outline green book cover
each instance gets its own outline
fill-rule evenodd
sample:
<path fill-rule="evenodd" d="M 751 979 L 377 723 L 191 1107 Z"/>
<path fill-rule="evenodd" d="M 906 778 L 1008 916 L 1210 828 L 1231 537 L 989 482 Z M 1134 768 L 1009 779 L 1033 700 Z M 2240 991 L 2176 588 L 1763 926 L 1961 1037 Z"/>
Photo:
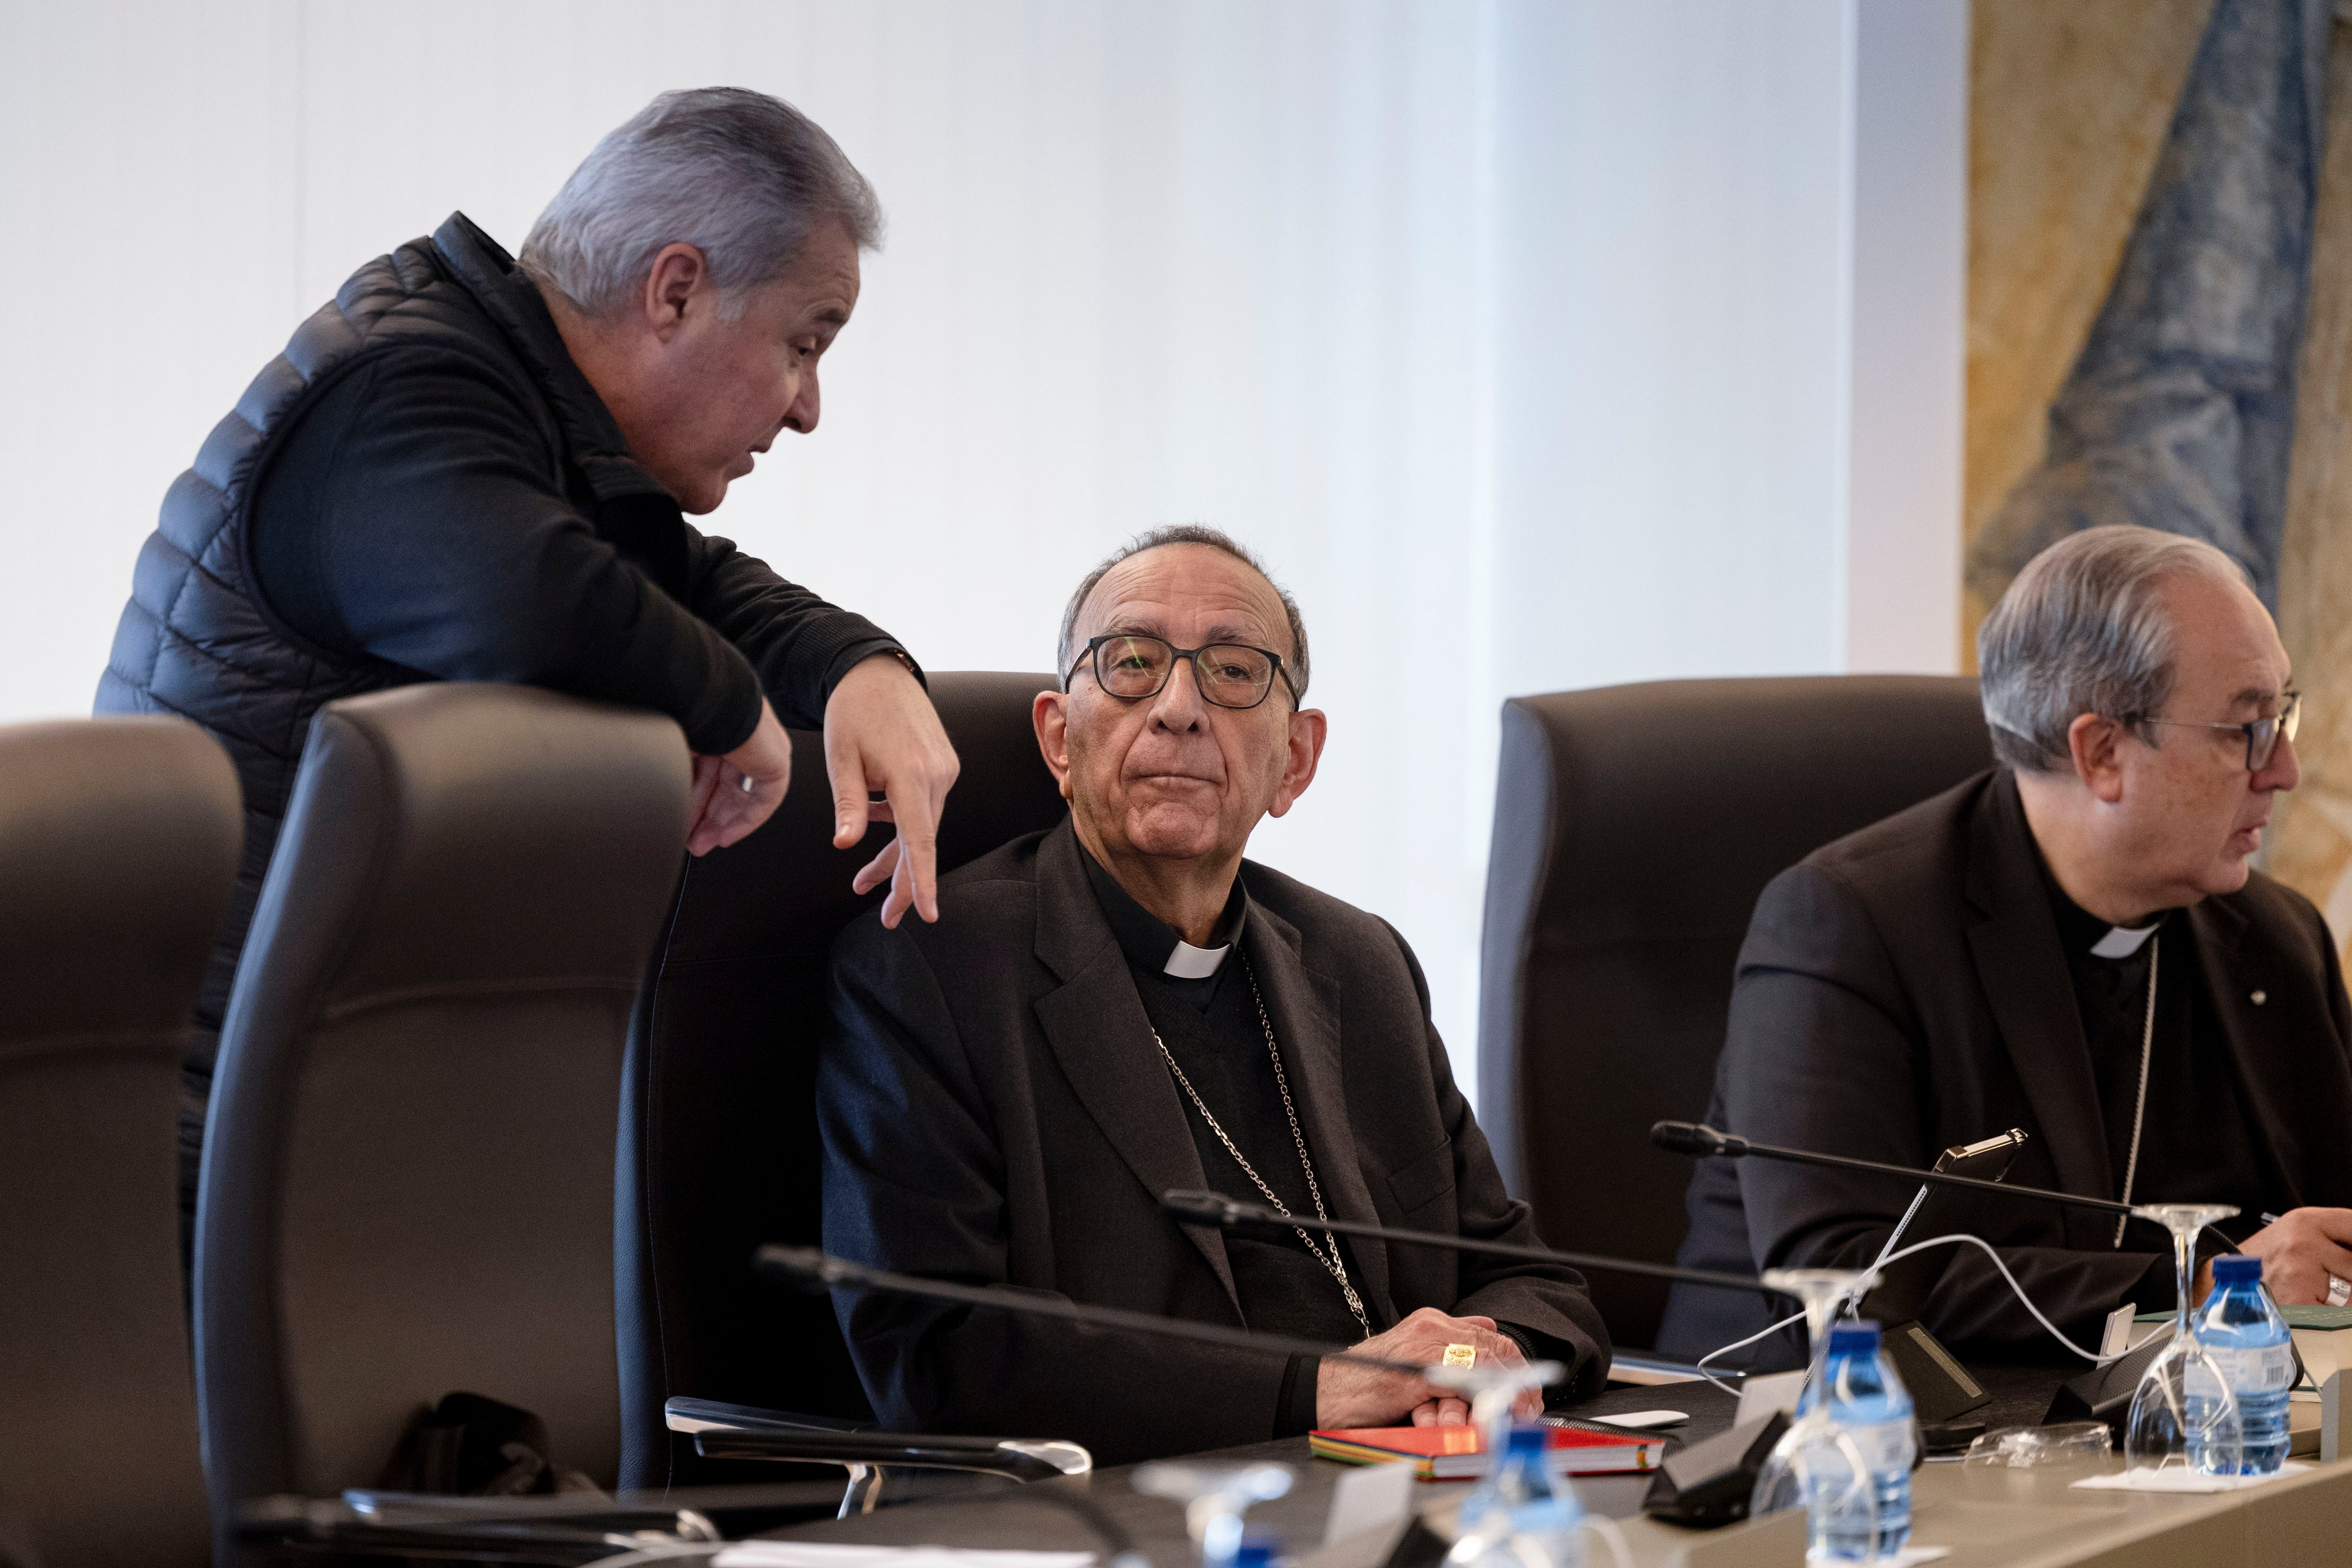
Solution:
<path fill-rule="evenodd" d="M 2352 1305 L 2339 1306 L 2309 1304 L 2283 1306 L 2280 1310 L 2292 1329 L 2333 1331 L 2352 1328 Z M 2170 1322 L 2175 1314 L 2169 1312 L 2138 1313 L 2134 1322 L 2143 1323 Z"/>

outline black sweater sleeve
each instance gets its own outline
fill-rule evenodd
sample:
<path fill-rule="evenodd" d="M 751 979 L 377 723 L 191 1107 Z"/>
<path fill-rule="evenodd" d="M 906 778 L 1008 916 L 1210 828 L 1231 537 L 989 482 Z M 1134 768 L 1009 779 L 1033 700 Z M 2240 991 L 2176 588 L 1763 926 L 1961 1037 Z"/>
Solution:
<path fill-rule="evenodd" d="M 261 598 L 291 631 L 334 656 L 373 658 L 437 678 L 527 683 L 669 714 L 696 752 L 722 753 L 744 742 L 757 723 L 762 678 L 780 688 L 780 717 L 809 723 L 863 639 L 887 652 L 889 642 L 867 623 L 778 580 L 761 564 L 688 531 L 691 605 L 673 598 L 605 539 L 552 479 L 558 460 L 518 389 L 496 371 L 439 351 L 391 352 L 353 371 L 303 414 L 260 486 L 251 521 L 251 559 Z"/>
<path fill-rule="evenodd" d="M 690 603 L 693 612 L 748 657 L 783 725 L 817 730 L 823 727 L 824 705 L 835 685 L 852 666 L 872 655 L 906 653 L 893 638 L 860 615 L 835 607 L 812 591 L 782 580 L 763 562 L 739 550 L 730 539 L 702 535 L 688 524 Z M 909 655 L 908 666 L 922 678 Z"/>

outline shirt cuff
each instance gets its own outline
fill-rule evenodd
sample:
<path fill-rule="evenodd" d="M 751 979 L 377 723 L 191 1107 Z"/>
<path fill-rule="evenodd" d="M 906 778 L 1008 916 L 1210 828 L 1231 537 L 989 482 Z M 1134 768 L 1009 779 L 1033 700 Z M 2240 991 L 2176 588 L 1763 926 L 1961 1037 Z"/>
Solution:
<path fill-rule="evenodd" d="M 1575 1364 L 1578 1354 L 1576 1347 L 1529 1329 L 1498 1321 L 1496 1325 L 1498 1331 L 1516 1343 L 1528 1361 L 1550 1360 L 1559 1363 L 1569 1373 L 1559 1383 L 1544 1391 L 1547 1407 L 1558 1403 L 1565 1403 L 1575 1397 L 1573 1390 Z"/>
<path fill-rule="evenodd" d="M 853 667 L 869 658 L 878 655 L 890 655 L 902 663 L 928 692 L 928 677 L 909 653 L 894 640 L 883 634 L 857 640 L 845 646 L 834 657 L 828 665 L 822 683 L 823 700 L 827 701 L 840 682 Z"/>
<path fill-rule="evenodd" d="M 1288 1359 L 1277 1399 L 1277 1409 L 1273 1433 L 1275 1439 L 1302 1436 L 1315 1429 L 1320 1357 L 1294 1355 Z"/>

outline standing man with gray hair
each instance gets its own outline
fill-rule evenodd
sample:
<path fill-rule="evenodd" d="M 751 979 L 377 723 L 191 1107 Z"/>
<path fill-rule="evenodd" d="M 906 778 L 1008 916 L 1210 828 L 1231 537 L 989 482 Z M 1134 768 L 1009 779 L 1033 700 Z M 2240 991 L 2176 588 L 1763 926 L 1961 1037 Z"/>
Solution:
<path fill-rule="evenodd" d="M 684 521 L 715 508 L 781 432 L 810 433 L 819 419 L 818 364 L 858 300 L 860 252 L 877 244 L 881 214 L 871 188 L 824 131 L 787 104 L 748 89 L 667 93 L 597 144 L 533 226 L 518 262 L 462 214 L 360 269 L 263 371 L 165 497 L 160 526 L 143 548 L 96 705 L 100 712 L 177 712 L 213 732 L 239 768 L 247 834 L 237 891 L 200 998 L 183 1117 L 184 1188 L 191 1193 L 214 1051 L 239 955 L 316 708 L 359 693 L 434 679 L 520 682 L 670 714 L 696 755 L 691 852 L 736 842 L 774 811 L 790 780 L 785 723 L 824 730 L 840 846 L 856 844 L 874 820 L 896 821 L 898 836 L 855 880 L 859 892 L 890 882 L 883 919 L 937 918 L 932 864 L 936 823 L 958 765 L 909 655 L 886 633 Z"/>
<path fill-rule="evenodd" d="M 2108 1200 L 2231 1203 L 2242 1214 L 2220 1228 L 2264 1262 L 2264 1281 L 2281 1302 L 2352 1301 L 2352 1022 L 2333 939 L 2310 903 L 2251 867 L 2275 792 L 2294 787 L 2296 699 L 2275 627 L 2237 566 L 2208 544 L 2145 528 L 2106 526 L 2070 536 L 2026 566 L 1978 638 L 1983 699 L 1999 768 L 1812 853 L 1766 888 L 1742 948 L 1710 1122 L 1756 1140 L 1926 1168 L 1943 1150 L 2020 1127 L 2030 1134 L 2009 1179 Z M 1694 1175 L 1684 1263 L 1721 1270 L 1870 1267 L 1913 1194 L 1894 1180 L 1759 1161 L 1715 1161 Z M 2089 1210 L 1937 1190 L 1909 1239 L 1965 1230 L 1990 1241 L 2033 1301 L 2078 1343 L 2097 1344 L 2103 1318 L 2121 1303 L 2170 1309 L 2174 1271 L 2162 1229 Z M 1948 1344 L 1983 1354 L 2056 1350 L 1979 1249 L 1956 1246 L 1897 1266 L 1869 1312 L 1921 1319 Z M 1761 1305 L 1726 1293 L 1676 1290 L 1660 1348 L 1694 1358 L 1767 1326 Z M 1795 1343 L 1775 1343 L 1762 1362 L 1786 1361 Z"/>

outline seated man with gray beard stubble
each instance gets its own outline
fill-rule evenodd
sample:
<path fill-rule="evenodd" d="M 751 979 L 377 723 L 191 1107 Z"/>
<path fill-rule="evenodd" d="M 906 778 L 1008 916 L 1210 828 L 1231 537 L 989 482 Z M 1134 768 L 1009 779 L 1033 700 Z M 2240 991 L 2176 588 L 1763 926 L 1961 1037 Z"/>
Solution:
<path fill-rule="evenodd" d="M 1034 725 L 1071 815 L 941 879 L 937 925 L 857 921 L 835 949 L 833 1022 L 819 1071 L 827 1249 L 889 1270 L 1034 1290 L 1094 1303 L 1355 1344 L 1373 1355 L 1431 1365 L 1461 1343 L 1485 1359 L 1555 1358 L 1570 1370 L 1555 1397 L 1598 1389 L 1609 1361 L 1605 1330 L 1573 1270 L 1297 1231 L 1266 1239 L 1182 1228 L 1159 1211 L 1161 1192 L 1201 1187 L 1301 1213 L 1535 1244 L 1527 1207 L 1509 1198 L 1431 1021 L 1427 987 L 1409 947 L 1385 922 L 1242 857 L 1258 821 L 1288 811 L 1315 776 L 1326 716 L 1299 706 L 1308 670 L 1298 610 L 1239 545 L 1207 528 L 1146 535 L 1087 577 L 1072 599 L 1061 635 L 1062 690 L 1037 696 Z M 1015 1313 L 845 1293 L 841 1317 L 869 1397 L 888 1427 L 1069 1437 L 1107 1464 L 1255 1441 L 1325 1427 L 1461 1421 L 1463 1404 L 1419 1378 L 1343 1364 L 1090 1330 Z"/>
<path fill-rule="evenodd" d="M 2140 528 L 2111 525 L 2071 535 L 2030 561 L 1989 616 L 1978 642 L 1984 708 L 2000 767 L 1813 852 L 1764 890 L 1740 954 L 1709 1122 L 1750 1139 L 1923 1168 L 1944 1149 L 2019 1128 L 2028 1134 L 2007 1179 L 2111 1201 L 2222 1204 L 2237 1211 L 2200 1239 L 2197 1300 L 2209 1291 L 2211 1252 L 2231 1243 L 2262 1260 L 2264 1289 L 2281 1303 L 2352 1302 L 2352 1016 L 2332 935 L 2310 902 L 2250 866 L 2278 794 L 2297 785 L 2296 695 L 2276 627 L 2237 565 L 2208 543 Z M 2166 1230 L 2091 1210 L 1937 1188 L 1906 1234 L 1914 1240 L 1965 1232 L 1991 1246 L 1934 1249 L 1893 1266 L 1864 1315 L 1921 1321 L 1953 1351 L 1989 1360 L 2061 1354 L 1998 1269 L 2077 1343 L 2097 1344 L 2104 1318 L 2122 1305 L 2170 1310 L 2179 1292 Z M 1869 1267 L 1913 1196 L 1906 1182 L 1750 1159 L 1702 1161 L 1690 1184 L 1683 1264 L 1717 1270 Z M 1659 1338 L 1666 1354 L 1747 1360 L 1737 1346 L 1771 1323 L 1761 1298 L 1675 1287 Z M 1802 1339 L 1786 1332 L 1753 1354 L 1759 1366 L 1802 1364 Z"/>

